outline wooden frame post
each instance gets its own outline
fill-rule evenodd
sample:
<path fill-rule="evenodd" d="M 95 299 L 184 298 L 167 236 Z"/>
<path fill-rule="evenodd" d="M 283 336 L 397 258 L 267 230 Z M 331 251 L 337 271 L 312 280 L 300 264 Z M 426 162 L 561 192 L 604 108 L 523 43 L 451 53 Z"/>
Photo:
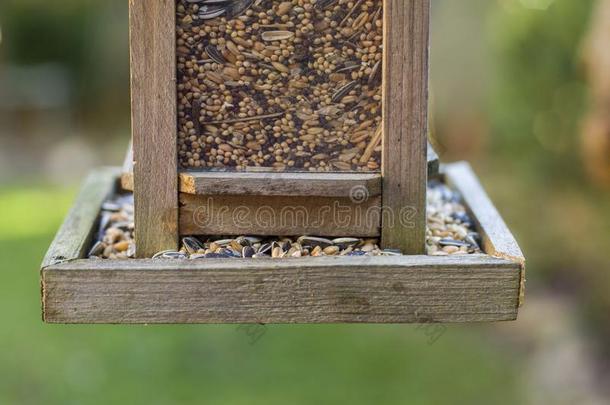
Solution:
<path fill-rule="evenodd" d="M 383 247 L 400 249 L 404 254 L 423 254 L 425 248 L 427 162 L 428 96 L 429 24 L 430 0 L 384 0 L 384 59 L 383 82 L 383 123 L 384 129 L 382 153 L 383 198 L 382 235 L 381 242 Z"/>
<path fill-rule="evenodd" d="M 427 156 L 429 28 L 430 0 L 384 0 L 383 126 L 382 199 L 383 212 L 380 223 L 381 244 L 383 248 L 396 248 L 407 254 L 421 254 L 425 252 Z M 132 120 L 134 163 L 134 184 L 137 256 L 148 257 L 161 250 L 178 248 L 179 239 L 178 199 L 179 187 L 177 154 L 176 55 L 176 0 L 159 0 L 152 2 L 141 0 L 130 0 L 130 27 L 132 79 Z"/>
<path fill-rule="evenodd" d="M 179 241 L 178 211 L 177 134 L 175 29 L 176 7 L 176 0 L 130 0 L 130 50 L 131 70 L 132 134 L 134 158 L 134 188 L 137 256 L 143 258 L 165 249 L 177 249 Z"/>

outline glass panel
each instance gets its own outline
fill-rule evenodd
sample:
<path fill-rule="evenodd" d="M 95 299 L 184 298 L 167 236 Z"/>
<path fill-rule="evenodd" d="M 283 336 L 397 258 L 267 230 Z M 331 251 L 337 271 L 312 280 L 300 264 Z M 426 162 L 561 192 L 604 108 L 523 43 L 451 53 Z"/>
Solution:
<path fill-rule="evenodd" d="M 307 171 L 379 171 L 381 155 L 381 96 L 383 17 L 382 0 L 301 0 L 285 1 L 259 0 L 177 0 L 178 107 L 179 121 L 178 135 L 180 163 L 185 168 L 214 170 Z"/>

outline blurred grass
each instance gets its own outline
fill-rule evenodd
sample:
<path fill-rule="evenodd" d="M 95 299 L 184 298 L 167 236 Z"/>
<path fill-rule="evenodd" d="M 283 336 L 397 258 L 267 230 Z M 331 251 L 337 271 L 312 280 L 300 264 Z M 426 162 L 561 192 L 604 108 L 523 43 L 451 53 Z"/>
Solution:
<path fill-rule="evenodd" d="M 4 275 L 0 288 L 0 378 L 0 404 L 173 402 L 272 403 L 350 402 L 359 403 L 522 403 L 525 389 L 521 380 L 524 359 L 514 355 L 515 346 L 496 342 L 486 327 L 452 327 L 431 347 L 423 331 L 410 326 L 268 326 L 257 343 L 251 346 L 247 330 L 231 326 L 174 326 L 135 327 L 43 325 L 40 320 L 38 266 L 75 192 L 40 186 L 0 188 L 0 261 Z M 589 20 L 593 0 L 547 0 L 548 10 L 524 7 L 539 2 L 518 0 L 456 2 L 448 0 L 434 0 L 432 60 L 436 120 L 447 158 L 471 159 L 487 190 L 524 249 L 528 262 L 528 296 L 534 296 L 537 287 L 573 292 L 594 336 L 604 343 L 610 335 L 610 255 L 610 194 L 589 187 L 579 152 L 580 116 L 587 106 L 587 84 L 580 65 L 580 44 Z M 0 58 L 16 65 L 60 63 L 70 75 L 70 124 L 83 129 L 77 136 L 90 139 L 97 133 L 101 143 L 108 143 L 108 133 L 125 133 L 129 117 L 126 1 L 101 2 L 69 0 L 59 3 L 39 0 L 7 0 L 0 2 L 0 21 L 4 35 Z M 22 141 L 17 159 L 41 164 L 30 152 L 41 143 L 24 132 L 15 138 Z M 534 335 L 550 325 L 543 324 L 529 330 Z M 507 325 L 518 331 L 518 323 Z"/>
<path fill-rule="evenodd" d="M 68 326 L 43 324 L 40 315 L 38 268 L 43 255 L 69 206 L 74 191 L 37 187 L 0 190 L 0 265 L 3 270 L 3 281 L 0 285 L 0 317 L 4 325 L 0 330 L 0 404 L 72 404 L 145 403 L 149 404 L 184 403 L 264 404 L 285 403 L 296 404 L 349 402 L 355 404 L 406 402 L 413 404 L 456 403 L 518 403 L 518 361 L 509 350 L 498 350 L 497 344 L 477 327 L 451 327 L 431 346 L 424 330 L 411 326 L 332 325 L 324 326 L 260 326 L 255 330 L 261 337 L 253 344 L 246 328 L 235 326 Z"/>
<path fill-rule="evenodd" d="M 74 191 L 55 190 L 50 188 L 38 187 L 40 188 L 25 188 L 0 191 L 0 212 L 8 214 L 3 216 L 0 225 L 0 240 L 6 240 L 33 237 L 53 234 L 56 230 L 62 214 L 72 201 L 74 197 Z M 58 207 L 50 211 L 49 207 Z"/>

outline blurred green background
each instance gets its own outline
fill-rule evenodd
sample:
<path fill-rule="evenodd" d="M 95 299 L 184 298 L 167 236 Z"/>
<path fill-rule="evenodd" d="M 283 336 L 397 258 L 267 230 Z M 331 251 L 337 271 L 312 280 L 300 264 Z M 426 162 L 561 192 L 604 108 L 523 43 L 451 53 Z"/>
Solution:
<path fill-rule="evenodd" d="M 129 136 L 129 87 L 127 2 L 123 0 L 96 1 L 86 0 L 3 0 L 0 4 L 0 259 L 2 274 L 0 285 L 0 404 L 169 403 L 371 403 L 464 403 L 601 404 L 610 402 L 610 180 L 610 2 L 606 0 L 432 0 L 432 138 L 443 160 L 470 160 L 487 190 L 519 241 L 528 260 L 527 300 L 516 323 L 431 327 L 404 326 L 140 326 L 45 326 L 40 319 L 38 266 L 86 171 L 99 164 L 120 164 Z"/>

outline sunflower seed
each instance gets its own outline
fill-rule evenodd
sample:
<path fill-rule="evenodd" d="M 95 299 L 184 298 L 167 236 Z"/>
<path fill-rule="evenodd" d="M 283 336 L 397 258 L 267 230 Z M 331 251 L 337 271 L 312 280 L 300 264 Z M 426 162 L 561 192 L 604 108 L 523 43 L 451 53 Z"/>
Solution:
<path fill-rule="evenodd" d="M 97 256 L 101 255 L 104 252 L 105 246 L 106 248 L 105 244 L 99 241 L 97 242 L 96 242 L 90 250 L 88 254 L 88 256 Z"/>
<path fill-rule="evenodd" d="M 187 255 L 183 253 L 172 250 L 165 250 L 167 251 L 162 251 L 155 254 L 152 258 L 155 259 L 186 259 Z"/>
<path fill-rule="evenodd" d="M 358 85 L 358 81 L 353 81 L 338 89 L 333 95 L 331 100 L 333 103 L 337 103 L 343 99 Z"/>
<path fill-rule="evenodd" d="M 233 0 L 227 8 L 227 19 L 232 19 L 243 14 L 247 9 L 251 7 L 255 0 Z"/>
<path fill-rule="evenodd" d="M 209 57 L 215 62 L 221 65 L 227 64 L 227 60 L 225 58 L 215 46 L 209 45 L 205 47 L 205 50 Z"/>
<path fill-rule="evenodd" d="M 242 257 L 246 258 L 250 258 L 254 256 L 255 254 L 255 250 L 251 246 L 247 246 L 243 248 L 242 253 Z"/>
<path fill-rule="evenodd" d="M 337 2 L 337 0 L 318 0 L 315 4 L 315 6 L 317 9 L 324 10 L 328 8 Z"/>
<path fill-rule="evenodd" d="M 305 246 L 316 247 L 320 246 L 323 248 L 332 245 L 333 243 L 331 240 L 323 238 L 306 236 L 302 236 L 297 239 L 297 242 L 301 244 L 302 246 L 307 247 Z"/>
<path fill-rule="evenodd" d="M 257 253 L 260 254 L 265 254 L 269 253 L 272 248 L 272 244 L 270 243 L 266 243 L 262 245 L 261 246 Z"/>
<path fill-rule="evenodd" d="M 463 247 L 461 246 L 467 247 L 471 245 L 469 243 L 451 239 L 442 239 L 438 242 L 440 246 L 446 246 Z"/>
<path fill-rule="evenodd" d="M 193 237 L 186 237 L 182 239 L 182 244 L 188 253 L 191 254 L 197 253 L 199 250 L 203 250 L 205 248 L 204 247 L 199 240 Z"/>
<path fill-rule="evenodd" d="M 220 6 L 201 6 L 198 15 L 198 17 L 203 20 L 208 20 L 216 18 L 226 13 L 227 11 L 226 7 Z"/>
<path fill-rule="evenodd" d="M 340 246 L 342 249 L 346 249 L 347 247 L 354 246 L 360 243 L 361 243 L 361 239 L 344 237 L 345 238 L 338 238 L 331 240 L 332 244 Z"/>

